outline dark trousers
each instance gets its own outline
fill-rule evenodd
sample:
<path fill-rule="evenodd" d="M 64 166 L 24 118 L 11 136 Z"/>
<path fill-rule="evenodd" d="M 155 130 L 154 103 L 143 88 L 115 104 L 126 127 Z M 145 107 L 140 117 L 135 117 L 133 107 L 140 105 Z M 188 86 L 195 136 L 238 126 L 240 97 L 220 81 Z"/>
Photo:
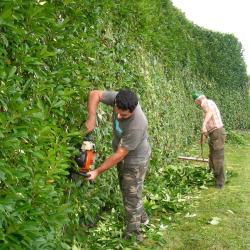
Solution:
<path fill-rule="evenodd" d="M 140 227 L 142 220 L 145 220 L 145 216 L 147 218 L 143 205 L 142 196 L 142 192 L 143 184 L 148 166 L 148 161 L 147 161 L 136 164 L 127 164 L 121 161 L 117 166 L 118 175 L 119 183 L 122 195 L 125 212 L 126 222 L 126 233 L 140 233 Z"/>
<path fill-rule="evenodd" d="M 216 187 L 220 188 L 224 186 L 225 181 L 224 164 L 224 152 L 225 136 L 225 132 L 224 128 L 219 128 L 210 133 L 209 134 L 209 167 L 213 172 L 215 179 L 215 183 Z"/>

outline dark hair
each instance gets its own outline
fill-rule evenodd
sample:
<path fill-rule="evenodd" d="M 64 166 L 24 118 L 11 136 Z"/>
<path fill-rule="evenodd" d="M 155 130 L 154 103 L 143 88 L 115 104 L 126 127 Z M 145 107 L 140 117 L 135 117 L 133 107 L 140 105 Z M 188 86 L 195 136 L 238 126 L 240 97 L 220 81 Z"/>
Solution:
<path fill-rule="evenodd" d="M 129 110 L 131 114 L 132 113 L 136 107 L 138 103 L 138 98 L 135 93 L 127 89 L 121 89 L 116 96 L 115 100 L 114 101 L 115 105 L 120 109 L 124 111 L 127 110 Z"/>

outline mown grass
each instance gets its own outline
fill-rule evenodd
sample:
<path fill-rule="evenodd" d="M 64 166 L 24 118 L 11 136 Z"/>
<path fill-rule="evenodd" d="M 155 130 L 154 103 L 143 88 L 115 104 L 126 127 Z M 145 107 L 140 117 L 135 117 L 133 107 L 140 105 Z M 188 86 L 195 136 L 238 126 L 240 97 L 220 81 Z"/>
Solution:
<path fill-rule="evenodd" d="M 250 181 L 250 133 L 244 133 L 244 137 L 246 141 L 246 145 L 227 144 L 225 150 L 226 156 L 225 163 L 227 171 L 234 173 L 233 177 L 229 179 L 223 190 L 218 190 L 213 187 L 203 190 L 197 192 L 190 205 L 184 213 L 173 215 L 174 223 L 170 223 L 167 228 L 163 233 L 162 238 L 165 240 L 158 242 L 147 239 L 139 249 L 189 249 L 195 250 L 214 249 L 219 250 L 230 249 L 234 250 L 243 249 L 250 249 L 250 191 L 249 187 Z M 216 226 L 210 223 L 213 218 L 219 222 Z"/>

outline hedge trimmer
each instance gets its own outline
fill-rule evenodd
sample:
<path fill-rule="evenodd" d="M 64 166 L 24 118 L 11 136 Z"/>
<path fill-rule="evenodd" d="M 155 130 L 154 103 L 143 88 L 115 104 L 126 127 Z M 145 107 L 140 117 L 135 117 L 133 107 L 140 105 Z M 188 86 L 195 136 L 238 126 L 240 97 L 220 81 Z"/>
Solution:
<path fill-rule="evenodd" d="M 84 138 L 80 149 L 80 153 L 78 157 L 77 155 L 75 158 L 75 160 L 78 166 L 78 167 L 77 171 L 76 169 L 72 167 L 70 170 L 70 177 L 72 177 L 72 174 L 76 174 L 86 177 L 89 175 L 87 173 L 91 170 L 94 164 L 95 160 L 96 153 L 95 148 L 95 144 L 93 143 L 91 134 L 87 134 Z"/>

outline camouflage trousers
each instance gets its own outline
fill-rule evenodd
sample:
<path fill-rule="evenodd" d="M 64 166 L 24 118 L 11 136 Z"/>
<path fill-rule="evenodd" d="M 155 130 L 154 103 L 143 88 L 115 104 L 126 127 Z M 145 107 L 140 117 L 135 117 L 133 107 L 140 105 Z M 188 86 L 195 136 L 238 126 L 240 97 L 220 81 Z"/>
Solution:
<path fill-rule="evenodd" d="M 148 166 L 148 160 L 137 164 L 131 164 L 120 162 L 117 166 L 118 175 L 119 183 L 122 195 L 125 212 L 126 224 L 126 233 L 136 233 L 134 234 L 140 233 L 140 228 L 141 222 L 146 221 L 148 218 L 143 206 L 142 196 L 142 192 L 143 184 Z"/>
<path fill-rule="evenodd" d="M 220 128 L 215 130 L 209 134 L 209 167 L 211 171 L 212 169 L 215 179 L 215 183 L 216 187 L 220 188 L 223 187 L 225 181 L 224 164 L 224 150 L 225 136 L 225 132 L 224 128 Z"/>

